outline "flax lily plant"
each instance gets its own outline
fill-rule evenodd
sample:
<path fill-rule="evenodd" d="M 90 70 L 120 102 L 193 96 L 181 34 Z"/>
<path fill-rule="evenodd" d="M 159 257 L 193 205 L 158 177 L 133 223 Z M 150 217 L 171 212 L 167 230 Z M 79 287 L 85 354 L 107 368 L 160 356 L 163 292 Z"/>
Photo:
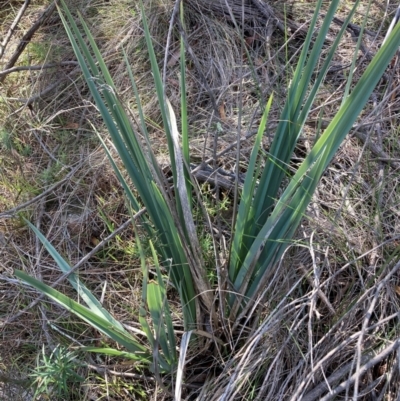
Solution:
<path fill-rule="evenodd" d="M 253 148 L 232 234 L 229 259 L 227 269 L 229 291 L 216 291 L 209 282 L 194 221 L 196 183 L 191 177 L 189 145 L 185 71 L 185 48 L 182 40 L 180 57 L 181 67 L 181 128 L 178 127 L 174 112 L 166 96 L 148 25 L 143 11 L 143 28 L 169 153 L 173 180 L 174 194 L 168 189 L 172 185 L 167 182 L 155 158 L 133 72 L 125 55 L 126 66 L 136 101 L 141 131 L 135 130 L 117 93 L 111 76 L 96 44 L 85 22 L 80 18 L 80 29 L 62 0 L 59 12 L 90 91 L 130 180 L 126 181 L 106 143 L 102 141 L 111 163 L 123 186 L 132 211 L 136 213 L 144 206 L 147 212 L 140 217 L 140 223 L 152 240 L 150 247 L 156 271 L 156 279 L 150 280 L 146 259 L 138 235 L 137 240 L 141 255 L 143 276 L 143 303 L 137 315 L 148 344 L 129 332 L 107 312 L 74 273 L 69 275 L 69 280 L 87 306 L 83 306 L 48 286 L 20 271 L 16 271 L 17 277 L 36 288 L 87 322 L 123 347 L 124 351 L 108 348 L 85 348 L 90 351 L 124 356 L 141 362 L 157 372 L 172 372 L 177 368 L 178 360 L 176 341 L 165 285 L 165 271 L 179 295 L 183 312 L 184 331 L 202 332 L 205 317 L 217 324 L 214 298 L 218 292 L 220 309 L 233 325 L 244 317 L 248 316 L 256 301 L 262 294 L 268 275 L 277 265 L 297 229 L 322 175 L 362 110 L 400 45 L 400 25 L 397 25 L 352 91 L 345 97 L 339 110 L 295 173 L 288 176 L 288 165 L 318 91 L 321 86 L 339 42 L 358 5 L 357 1 L 321 66 L 320 54 L 340 0 L 331 1 L 322 25 L 316 30 L 317 19 L 322 5 L 321 0 L 317 4 L 287 95 L 271 147 L 266 155 L 261 154 L 260 147 L 272 101 L 272 95 L 265 106 Z M 68 273 L 70 266 L 30 223 L 32 229 L 56 261 L 63 273 Z"/>

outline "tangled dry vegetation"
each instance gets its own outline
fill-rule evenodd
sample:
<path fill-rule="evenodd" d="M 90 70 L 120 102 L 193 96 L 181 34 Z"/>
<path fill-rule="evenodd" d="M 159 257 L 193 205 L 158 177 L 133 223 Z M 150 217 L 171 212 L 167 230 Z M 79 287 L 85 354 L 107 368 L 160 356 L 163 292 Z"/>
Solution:
<path fill-rule="evenodd" d="M 400 196 L 398 187 L 400 160 L 398 132 L 399 99 L 397 91 L 400 69 L 397 56 L 371 97 L 371 101 L 323 177 L 298 234 L 270 279 L 262 324 L 236 338 L 227 339 L 238 353 L 221 356 L 210 341 L 208 352 L 200 359 L 193 355 L 187 366 L 184 394 L 185 399 L 219 400 L 223 391 L 230 399 L 307 400 L 355 399 L 364 400 L 394 400 L 400 398 L 399 310 L 400 298 Z M 60 277 L 58 268 L 21 218 L 29 218 L 73 266 L 80 263 L 79 275 L 118 320 L 135 330 L 141 277 L 138 255 L 123 192 L 101 148 L 92 127 L 107 135 L 91 99 L 56 11 L 50 12 L 12 66 L 10 62 L 24 36 L 49 6 L 49 1 L 37 1 L 27 7 L 0 60 L 0 102 L 0 331 L 0 398 L 6 400 L 32 400 L 29 376 L 44 345 L 50 351 L 59 344 L 72 348 L 82 345 L 105 344 L 107 339 L 51 302 L 17 281 L 12 270 L 19 268 L 51 285 Z M 246 0 L 243 14 L 240 1 L 185 0 L 188 72 L 188 97 L 193 163 L 208 160 L 210 165 L 232 171 L 236 163 L 235 143 L 241 137 L 241 171 L 245 172 L 254 134 L 260 118 L 259 101 L 274 91 L 275 100 L 263 146 L 267 151 L 285 92 L 313 10 L 313 2 Z M 158 159 L 164 165 L 166 145 L 160 125 L 138 5 L 128 0 L 69 0 L 70 9 L 79 8 L 95 36 L 125 104 L 135 113 L 120 49 L 124 46 L 136 77 Z M 70 400 L 93 400 L 170 399 L 155 378 L 120 359 L 82 353 L 77 371 L 86 381 L 70 385 Z M 297 166 L 340 104 L 368 1 L 363 2 L 339 49 L 291 162 Z M 356 64 L 356 80 L 378 49 L 397 6 L 393 0 L 386 6 L 377 1 L 371 4 Z M 203 184 L 213 222 L 220 235 L 221 253 L 229 243 L 232 197 L 227 188 L 216 190 L 212 182 Z M 161 67 L 164 62 L 167 34 L 174 1 L 144 2 Z M 166 86 L 171 103 L 179 110 L 179 41 L 173 36 L 165 60 Z M 24 2 L 8 0 L 0 8 L 1 38 L 5 36 Z M 345 1 L 326 41 L 326 52 L 348 11 Z M 244 20 L 244 42 L 230 19 Z M 74 293 L 63 281 L 56 288 L 74 297 Z M 175 312 L 175 327 L 182 326 L 178 308 Z M 211 380 L 203 374 L 210 369 L 215 373 Z M 207 253 L 207 235 L 202 243 Z"/>

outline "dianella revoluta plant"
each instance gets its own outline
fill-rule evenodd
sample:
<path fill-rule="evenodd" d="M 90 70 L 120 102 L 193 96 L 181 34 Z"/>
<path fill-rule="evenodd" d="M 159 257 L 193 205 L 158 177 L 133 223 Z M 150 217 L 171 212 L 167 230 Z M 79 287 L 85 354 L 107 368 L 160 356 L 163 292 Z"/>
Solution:
<path fill-rule="evenodd" d="M 125 348 L 126 352 L 108 348 L 85 348 L 91 351 L 119 355 L 140 361 L 161 372 L 170 372 L 177 367 L 175 336 L 168 301 L 163 270 L 180 296 L 185 330 L 204 330 L 204 317 L 215 319 L 215 290 L 208 280 L 194 220 L 194 209 L 199 201 L 195 180 L 191 178 L 185 72 L 185 48 L 182 39 L 180 56 L 181 106 L 181 126 L 179 130 L 173 108 L 167 98 L 142 5 L 144 34 L 170 158 L 174 191 L 170 191 L 171 184 L 167 182 L 152 151 L 152 145 L 132 69 L 124 53 L 126 65 L 137 107 L 140 132 L 135 130 L 119 97 L 111 76 L 96 44 L 84 20 L 80 17 L 80 29 L 62 0 L 59 12 L 87 84 L 129 178 L 121 171 L 104 141 L 99 137 L 124 190 L 132 212 L 137 213 L 145 206 L 146 212 L 139 217 L 141 226 L 147 230 L 153 262 L 156 268 L 156 279 L 150 280 L 144 252 L 138 234 L 137 241 L 141 255 L 143 278 L 142 305 L 137 316 L 148 341 L 147 346 L 132 335 L 106 311 L 73 272 L 68 279 L 88 307 L 83 306 L 48 286 L 20 271 L 16 271 L 16 275 L 74 313 Z M 273 98 L 262 105 L 263 111 L 251 156 L 232 234 L 229 259 L 227 266 L 229 287 L 227 291 L 220 291 L 219 304 L 224 306 L 225 316 L 234 324 L 247 314 L 254 303 L 263 293 L 268 275 L 282 257 L 303 217 L 322 175 L 362 110 L 400 44 L 400 25 L 396 27 L 375 56 L 359 81 L 343 100 L 339 110 L 297 170 L 289 174 L 288 168 L 292 155 L 318 91 L 322 84 L 340 40 L 358 5 L 357 1 L 323 61 L 319 58 L 340 0 L 331 1 L 321 26 L 316 28 L 323 1 L 318 0 L 288 92 L 270 150 L 265 155 L 260 148 Z M 71 269 L 46 239 L 30 225 L 65 274 Z"/>

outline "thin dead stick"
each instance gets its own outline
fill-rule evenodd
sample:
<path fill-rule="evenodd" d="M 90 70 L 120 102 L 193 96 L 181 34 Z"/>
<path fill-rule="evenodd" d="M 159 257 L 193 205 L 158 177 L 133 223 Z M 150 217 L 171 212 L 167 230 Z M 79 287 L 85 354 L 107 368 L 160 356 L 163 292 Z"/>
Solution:
<path fill-rule="evenodd" d="M 363 320 L 362 327 L 360 334 L 357 341 L 355 359 L 356 357 L 356 373 L 361 371 L 362 358 L 363 344 L 364 339 L 367 335 L 367 331 L 370 320 L 373 315 L 375 308 L 377 302 L 380 295 L 381 285 L 379 285 L 366 312 Z M 356 375 L 354 384 L 353 397 L 355 400 L 359 399 L 359 384 L 360 386 L 359 380 L 361 375 Z"/>
<path fill-rule="evenodd" d="M 6 47 L 8 43 L 16 29 L 22 17 L 29 5 L 31 0 L 25 0 L 25 2 L 19 11 L 16 17 L 6 35 L 3 41 L 0 45 L 0 58 L 2 58 L 4 54 L 5 50 Z"/>
<path fill-rule="evenodd" d="M 56 8 L 56 1 L 54 1 L 41 15 L 35 23 L 25 34 L 22 38 L 16 50 L 6 65 L 5 70 L 12 68 L 32 38 L 35 33 L 46 21 L 52 14 Z M 6 76 L 4 74 L 0 79 L 0 83 L 3 82 Z"/>
<path fill-rule="evenodd" d="M 398 349 L 400 345 L 400 339 L 398 339 L 391 344 L 391 345 L 387 347 L 381 352 L 373 358 L 366 363 L 348 379 L 332 390 L 325 397 L 318 399 L 321 401 L 329 401 L 333 399 L 350 385 L 354 383 L 357 377 L 360 377 L 366 373 L 367 371 L 383 361 L 392 353 Z"/>
<path fill-rule="evenodd" d="M 317 294 L 322 302 L 323 302 L 328 309 L 330 313 L 334 316 L 336 315 L 336 312 L 332 305 L 322 290 L 318 287 L 316 288 L 314 283 L 310 276 L 310 273 L 308 272 L 303 264 L 300 264 L 299 269 L 304 274 L 306 279 L 311 287 L 313 287 L 317 292 Z"/>
<path fill-rule="evenodd" d="M 42 65 L 24 66 L 13 67 L 6 70 L 0 71 L 0 78 L 4 76 L 15 72 L 40 70 L 57 67 L 63 66 L 67 66 L 71 65 L 76 66 L 78 65 L 78 62 L 74 61 L 63 61 L 65 62 L 55 63 L 51 63 Z"/>
<path fill-rule="evenodd" d="M 349 362 L 333 373 L 323 381 L 317 385 L 314 389 L 305 395 L 300 399 L 303 401 L 313 401 L 317 400 L 329 389 L 331 384 L 337 382 L 347 374 L 354 365 L 353 361 Z M 363 363 L 367 362 L 368 358 L 367 356 L 364 356 L 362 360 Z"/>
<path fill-rule="evenodd" d="M 166 78 L 167 62 L 169 54 L 169 50 L 171 41 L 171 38 L 174 26 L 175 19 L 178 13 L 180 5 L 181 0 L 176 0 L 170 21 L 169 26 L 167 38 L 165 54 L 163 68 L 163 78 L 164 92 L 165 94 Z"/>
<path fill-rule="evenodd" d="M 85 263 L 111 240 L 131 224 L 133 220 L 135 220 L 141 216 L 146 210 L 146 208 L 144 208 L 139 211 L 131 218 L 124 223 L 117 229 L 102 241 L 86 255 L 66 273 L 59 277 L 52 285 L 51 283 L 51 288 L 54 288 L 66 279 L 69 275 L 73 273 L 78 269 Z M 7 318 L 2 322 L 0 322 L 0 328 L 6 325 L 15 321 L 16 320 L 30 309 L 38 304 L 46 295 L 42 294 L 33 301 L 26 307 L 14 315 Z"/>
<path fill-rule="evenodd" d="M 387 162 L 393 169 L 398 170 L 400 169 L 400 163 L 394 159 L 393 159 L 377 145 L 372 142 L 368 140 L 368 136 L 364 133 L 360 131 L 355 131 L 354 135 L 360 140 L 364 143 L 366 143 L 367 147 L 373 154 L 379 158 L 379 160 Z"/>
<path fill-rule="evenodd" d="M 348 22 L 347 24 L 347 28 L 351 30 L 357 34 L 358 36 L 360 33 L 362 29 L 365 35 L 366 34 L 372 37 L 377 37 L 378 35 L 379 34 L 375 32 L 367 29 L 365 29 L 360 26 L 353 23 Z M 332 21 L 340 26 L 342 26 L 343 25 L 345 21 L 337 17 L 334 17 Z M 321 14 L 321 16 L 325 18 L 326 16 L 326 14 Z"/>

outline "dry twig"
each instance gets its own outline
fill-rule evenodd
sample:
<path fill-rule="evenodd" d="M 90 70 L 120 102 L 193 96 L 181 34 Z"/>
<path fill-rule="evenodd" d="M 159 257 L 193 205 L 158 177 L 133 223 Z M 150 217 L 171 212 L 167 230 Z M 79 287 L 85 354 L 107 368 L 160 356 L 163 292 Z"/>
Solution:
<path fill-rule="evenodd" d="M 79 62 L 73 61 L 62 61 L 64 62 L 56 63 L 51 63 L 42 65 L 22 66 L 13 67 L 6 70 L 0 71 L 0 78 L 11 73 L 23 71 L 31 71 L 40 70 L 38 71 L 45 69 L 58 67 L 63 66 L 71 66 L 69 65 L 77 66 Z"/>
<path fill-rule="evenodd" d="M 32 0 L 25 0 L 24 4 L 23 5 L 19 11 L 14 21 L 11 25 L 3 41 L 0 45 L 0 60 L 3 56 L 5 51 L 5 49 L 8 43 L 16 29 L 22 17 L 29 5 L 31 1 Z"/>
<path fill-rule="evenodd" d="M 31 28 L 28 30 L 22 38 L 16 50 L 6 65 L 4 70 L 7 70 L 13 67 L 24 50 L 32 38 L 35 33 L 48 19 L 56 9 L 56 2 L 54 1 L 41 15 Z M 0 76 L 0 84 L 5 80 L 6 75 L 2 75 L 4 76 Z"/>

